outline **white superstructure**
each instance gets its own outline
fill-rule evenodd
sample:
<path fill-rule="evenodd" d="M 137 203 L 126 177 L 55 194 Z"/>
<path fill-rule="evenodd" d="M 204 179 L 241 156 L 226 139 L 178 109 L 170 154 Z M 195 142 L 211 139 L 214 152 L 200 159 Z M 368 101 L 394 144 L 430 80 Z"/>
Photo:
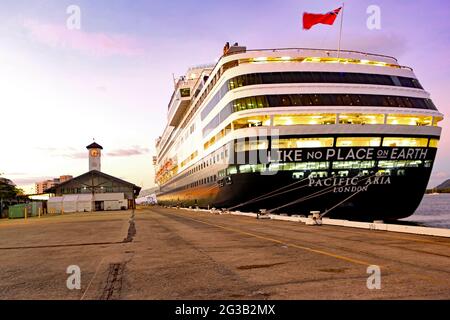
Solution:
<path fill-rule="evenodd" d="M 337 52 L 332 50 L 298 49 L 248 50 L 244 47 L 234 47 L 213 67 L 192 68 L 176 85 L 176 89 L 169 105 L 167 129 L 157 143 L 157 181 L 163 192 L 182 187 L 192 180 L 192 175 L 196 175 L 195 181 L 216 180 L 216 175 L 201 169 L 215 164 L 224 158 L 225 149 L 220 149 L 231 141 L 256 135 L 261 126 L 278 130 L 280 136 L 288 136 L 300 133 L 304 135 L 334 135 L 338 134 L 359 135 L 381 133 L 385 135 L 440 136 L 441 130 L 437 125 L 443 118 L 430 100 L 430 94 L 422 88 L 411 68 L 399 65 L 395 58 L 385 56 L 348 51 Z M 384 100 L 370 105 L 371 96 L 381 96 Z M 325 146 L 326 141 L 315 140 L 308 143 L 318 146 Z M 424 143 L 418 139 L 401 142 L 412 145 Z M 355 141 L 341 141 L 351 147 Z M 329 105 L 323 100 L 335 99 Z"/>

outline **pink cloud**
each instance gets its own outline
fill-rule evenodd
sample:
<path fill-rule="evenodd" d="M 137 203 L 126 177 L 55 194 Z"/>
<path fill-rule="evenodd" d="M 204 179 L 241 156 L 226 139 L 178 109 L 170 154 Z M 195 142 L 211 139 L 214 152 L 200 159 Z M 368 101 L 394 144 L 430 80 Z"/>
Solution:
<path fill-rule="evenodd" d="M 23 25 L 29 32 L 31 39 L 37 42 L 47 45 L 51 47 L 69 50 L 75 50 L 88 55 L 99 57 L 112 56 L 116 55 L 123 56 L 137 56 L 143 54 L 144 51 L 140 45 L 140 41 L 136 38 L 128 35 L 120 34 L 113 34 L 86 32 L 82 30 L 69 30 L 65 25 L 47 24 L 41 23 L 37 21 L 28 19 L 24 21 Z"/>
<path fill-rule="evenodd" d="M 122 157 L 133 156 L 142 155 L 146 154 L 150 152 L 149 149 L 140 147 L 139 146 L 135 146 L 129 149 L 123 149 L 115 150 L 107 154 L 108 156 L 113 157 Z"/>
<path fill-rule="evenodd" d="M 449 174 L 446 172 L 440 171 L 438 172 L 434 172 L 432 175 L 432 179 L 445 179 L 449 177 Z"/>

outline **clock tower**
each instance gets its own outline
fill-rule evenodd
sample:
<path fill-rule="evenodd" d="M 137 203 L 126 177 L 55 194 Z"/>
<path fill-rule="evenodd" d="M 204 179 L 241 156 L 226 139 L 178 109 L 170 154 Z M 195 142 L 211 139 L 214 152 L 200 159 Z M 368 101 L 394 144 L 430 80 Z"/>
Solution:
<path fill-rule="evenodd" d="M 87 147 L 87 148 L 89 152 L 89 172 L 92 171 L 101 171 L 101 152 L 104 148 L 98 144 L 94 142 L 94 143 L 88 146 Z"/>

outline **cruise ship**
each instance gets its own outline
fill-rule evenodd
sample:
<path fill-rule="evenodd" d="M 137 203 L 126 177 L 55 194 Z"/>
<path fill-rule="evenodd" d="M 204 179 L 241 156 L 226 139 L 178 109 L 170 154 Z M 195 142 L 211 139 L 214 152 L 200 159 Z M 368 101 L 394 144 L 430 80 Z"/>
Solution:
<path fill-rule="evenodd" d="M 224 47 L 224 54 L 216 64 L 193 67 L 175 82 L 175 89 L 168 105 L 168 123 L 163 133 L 156 143 L 157 155 L 154 159 L 156 170 L 156 182 L 159 186 L 158 201 L 161 205 L 222 209 L 246 212 L 258 212 L 262 210 L 275 214 L 308 215 L 312 212 L 320 212 L 325 217 L 353 219 L 361 221 L 384 220 L 396 220 L 410 216 L 415 212 L 424 196 L 433 167 L 442 129 L 438 126 L 444 117 L 437 109 L 410 67 L 401 65 L 394 57 L 353 51 L 297 48 L 252 50 L 237 44 Z"/>

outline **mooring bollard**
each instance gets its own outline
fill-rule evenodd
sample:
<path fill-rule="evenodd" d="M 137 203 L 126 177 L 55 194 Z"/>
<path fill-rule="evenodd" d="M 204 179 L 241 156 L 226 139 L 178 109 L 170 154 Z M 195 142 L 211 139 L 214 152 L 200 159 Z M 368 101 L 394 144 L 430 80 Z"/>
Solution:
<path fill-rule="evenodd" d="M 261 208 L 260 213 L 257 214 L 257 219 L 271 219 L 267 210 L 266 209 L 262 209 Z"/>
<path fill-rule="evenodd" d="M 320 226 L 322 225 L 322 221 L 321 212 L 319 211 L 312 211 L 306 224 L 307 225 L 316 226 Z"/>

